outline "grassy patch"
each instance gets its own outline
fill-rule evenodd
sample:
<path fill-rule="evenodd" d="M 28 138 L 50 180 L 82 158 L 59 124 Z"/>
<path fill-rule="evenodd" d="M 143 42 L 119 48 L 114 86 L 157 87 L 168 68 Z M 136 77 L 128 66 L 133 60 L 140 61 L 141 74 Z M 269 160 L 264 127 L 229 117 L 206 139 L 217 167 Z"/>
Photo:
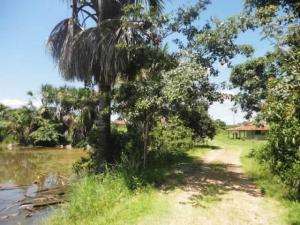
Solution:
<path fill-rule="evenodd" d="M 198 159 L 205 155 L 208 151 L 213 150 L 218 148 L 216 146 L 204 145 L 200 145 L 200 146 L 193 148 L 187 152 L 188 156 L 194 159 Z"/>
<path fill-rule="evenodd" d="M 226 165 L 223 164 L 218 162 L 213 162 L 215 163 L 211 163 L 209 166 L 212 171 L 217 172 L 224 173 L 226 170 Z"/>
<path fill-rule="evenodd" d="M 221 199 L 222 190 L 219 185 L 213 184 L 208 184 L 204 187 L 203 187 L 200 194 L 193 196 L 191 200 L 193 205 L 195 206 L 199 206 L 205 208 L 209 207 L 210 206 L 214 203 L 220 201 Z"/>
<path fill-rule="evenodd" d="M 267 142 L 264 140 L 260 140 L 240 139 L 233 139 L 228 137 L 226 132 L 222 131 L 224 132 L 219 132 L 213 141 L 211 142 L 213 146 L 219 146 L 222 148 L 233 150 L 239 150 L 248 151 L 252 149 L 256 149 L 265 144 Z"/>
<path fill-rule="evenodd" d="M 136 224 L 144 215 L 162 213 L 163 209 L 167 208 L 164 201 L 154 189 L 149 187 L 145 187 L 134 191 L 129 189 L 122 175 L 117 173 L 109 173 L 101 176 L 92 176 L 83 178 L 80 182 L 76 184 L 71 192 L 69 202 L 56 211 L 45 223 L 48 225 L 58 225 L 62 224 L 67 225 L 95 225 L 105 225 L 109 224 L 113 225 L 122 224 Z"/>

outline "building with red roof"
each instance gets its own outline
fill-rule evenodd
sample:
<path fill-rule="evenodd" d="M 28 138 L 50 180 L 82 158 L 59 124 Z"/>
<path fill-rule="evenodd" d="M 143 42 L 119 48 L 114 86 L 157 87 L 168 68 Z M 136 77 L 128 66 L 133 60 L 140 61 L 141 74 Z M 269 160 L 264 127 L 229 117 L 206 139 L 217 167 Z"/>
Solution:
<path fill-rule="evenodd" d="M 228 133 L 228 136 L 230 136 L 233 138 L 239 139 L 243 138 L 254 139 L 264 139 L 269 130 L 269 126 L 267 124 L 263 124 L 257 125 L 253 123 L 249 122 L 246 122 L 236 127 L 231 128 L 227 129 Z"/>

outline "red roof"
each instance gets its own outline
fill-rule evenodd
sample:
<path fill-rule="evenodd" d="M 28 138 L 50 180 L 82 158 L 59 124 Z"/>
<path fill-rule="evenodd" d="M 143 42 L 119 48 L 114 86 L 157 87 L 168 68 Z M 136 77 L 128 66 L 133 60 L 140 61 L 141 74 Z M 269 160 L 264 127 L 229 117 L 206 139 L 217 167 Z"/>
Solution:
<path fill-rule="evenodd" d="M 116 120 L 112 122 L 113 124 L 121 126 L 126 125 L 126 121 L 124 120 Z"/>
<path fill-rule="evenodd" d="M 252 123 L 246 122 L 248 123 L 245 123 L 240 126 L 234 128 L 226 129 L 229 131 L 268 131 L 269 129 L 268 125 L 264 124 L 258 125 L 256 125 Z"/>

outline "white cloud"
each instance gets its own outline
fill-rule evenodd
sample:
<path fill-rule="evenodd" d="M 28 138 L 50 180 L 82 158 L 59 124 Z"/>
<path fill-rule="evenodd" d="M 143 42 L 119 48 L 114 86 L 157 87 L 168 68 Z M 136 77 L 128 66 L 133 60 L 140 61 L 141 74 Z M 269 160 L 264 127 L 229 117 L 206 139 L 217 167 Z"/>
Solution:
<path fill-rule="evenodd" d="M 35 99 L 33 101 L 32 99 L 32 104 L 36 107 L 38 108 L 42 106 L 42 104 L 41 100 Z"/>
<path fill-rule="evenodd" d="M 226 100 L 223 104 L 221 103 L 214 103 L 209 109 L 209 113 L 213 119 L 220 119 L 228 124 L 236 124 L 245 121 L 244 116 L 245 115 L 239 108 L 235 114 L 232 110 L 234 104 L 232 101 Z"/>
<path fill-rule="evenodd" d="M 213 119 L 220 119 L 228 124 L 236 124 L 245 121 L 244 117 L 244 113 L 239 110 L 235 113 L 232 110 L 233 105 L 234 107 L 234 103 L 228 100 L 225 100 L 223 104 L 219 103 L 214 103 L 209 109 L 209 113 Z M 2 99 L 0 102 L 1 103 L 9 107 L 14 108 L 19 108 L 27 104 L 29 102 L 24 100 L 18 99 Z M 40 100 L 34 100 L 33 103 L 34 106 L 38 107 L 42 106 Z M 113 114 L 113 119 L 115 119 L 119 116 Z"/>
<path fill-rule="evenodd" d="M 1 102 L 2 104 L 11 108 L 19 108 L 27 104 L 27 101 L 26 101 L 19 99 L 2 99 L 4 100 L 0 100 L 0 104 Z"/>

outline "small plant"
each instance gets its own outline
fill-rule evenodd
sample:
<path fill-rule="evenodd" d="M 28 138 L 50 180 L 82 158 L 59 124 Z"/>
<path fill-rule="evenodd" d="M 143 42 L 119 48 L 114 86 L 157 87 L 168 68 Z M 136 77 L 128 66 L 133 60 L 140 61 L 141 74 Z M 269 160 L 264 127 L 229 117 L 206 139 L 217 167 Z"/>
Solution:
<path fill-rule="evenodd" d="M 202 189 L 200 194 L 193 197 L 192 202 L 194 206 L 199 206 L 205 208 L 210 206 L 214 203 L 221 200 L 220 194 L 221 196 L 222 192 L 222 191 L 220 187 L 216 184 L 205 184 Z"/>

